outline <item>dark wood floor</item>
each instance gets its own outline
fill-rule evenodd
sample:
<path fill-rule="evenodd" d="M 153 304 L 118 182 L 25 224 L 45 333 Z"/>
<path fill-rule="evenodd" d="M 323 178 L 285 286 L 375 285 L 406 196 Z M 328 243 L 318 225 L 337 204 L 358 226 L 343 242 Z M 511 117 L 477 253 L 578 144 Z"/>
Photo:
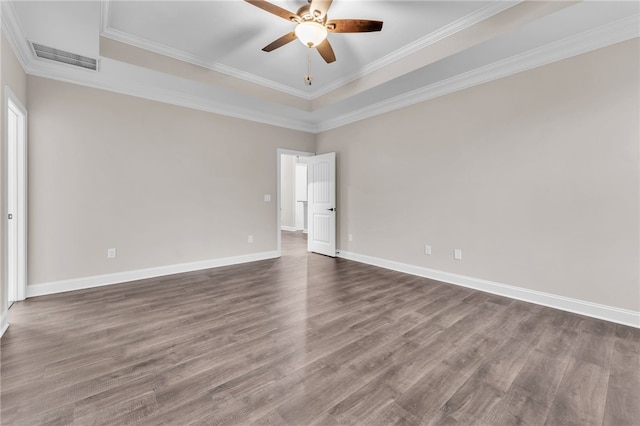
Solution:
<path fill-rule="evenodd" d="M 640 425 L 640 330 L 348 261 L 305 253 L 303 234 L 285 233 L 281 259 L 30 299 L 14 305 L 10 311 L 11 326 L 1 341 L 1 424 L 236 424 L 311 425 L 466 424 L 489 425 L 513 424 Z"/>

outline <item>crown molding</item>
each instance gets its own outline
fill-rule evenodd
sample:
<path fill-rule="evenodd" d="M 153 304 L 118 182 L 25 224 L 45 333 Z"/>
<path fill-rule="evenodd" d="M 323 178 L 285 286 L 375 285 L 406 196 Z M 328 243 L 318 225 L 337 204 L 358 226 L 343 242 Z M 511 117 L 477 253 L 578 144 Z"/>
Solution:
<path fill-rule="evenodd" d="M 528 51 L 379 102 L 337 117 L 321 121 L 314 118 L 313 111 L 304 114 L 308 119 L 290 118 L 276 111 L 264 112 L 255 108 L 232 105 L 226 102 L 150 85 L 141 85 L 110 77 L 101 72 L 80 69 L 35 58 L 17 18 L 11 2 L 1 1 L 2 28 L 19 62 L 27 74 L 48 78 L 204 111 L 227 116 L 310 133 L 319 133 L 465 89 L 511 75 L 634 38 L 639 37 L 640 19 L 638 15 L 630 16 L 596 28 Z M 103 5 L 103 21 L 108 11 L 108 0 Z"/>
<path fill-rule="evenodd" d="M 305 91 L 288 86 L 256 75 L 251 73 L 216 62 L 209 61 L 204 58 L 184 52 L 180 50 L 168 47 L 115 29 L 110 26 L 111 4 L 111 0 L 102 0 L 101 27 L 101 36 L 123 43 L 165 56 L 217 72 L 252 83 L 307 100 L 313 99 L 313 95 Z"/>
<path fill-rule="evenodd" d="M 8 1 L 0 1 L 0 13 L 2 24 L 2 29 L 10 45 L 22 68 L 26 70 L 29 64 L 33 59 L 33 53 L 18 19 L 12 2 Z"/>
<path fill-rule="evenodd" d="M 121 94 L 203 111 L 230 117 L 311 133 L 315 132 L 316 126 L 302 120 L 290 119 L 285 115 L 274 113 L 268 113 L 238 106 L 231 105 L 227 102 L 192 95 L 181 91 L 163 88 L 156 86 L 146 86 L 120 79 L 116 79 L 94 71 L 81 69 L 68 69 L 60 64 L 52 64 L 43 60 L 33 60 L 25 70 L 30 75 L 51 79 Z"/>
<path fill-rule="evenodd" d="M 112 28 L 108 28 L 101 33 L 101 36 L 139 48 L 194 65 L 217 72 L 252 83 L 307 100 L 311 100 L 312 96 L 307 92 L 279 83 L 273 81 L 242 70 L 221 64 L 208 61 L 203 58 L 192 55 L 176 49 L 171 48 L 116 30 Z"/>
<path fill-rule="evenodd" d="M 101 36 L 175 59 L 205 68 L 307 100 L 312 100 L 335 90 L 343 86 L 389 65 L 422 49 L 457 33 L 516 5 L 524 0 L 497 0 L 443 27 L 367 65 L 354 73 L 339 79 L 326 86 L 310 92 L 298 89 L 219 63 L 147 40 L 115 29 L 110 26 L 111 6 L 112 0 L 102 0 Z"/>
<path fill-rule="evenodd" d="M 25 73 L 31 75 L 113 92 L 175 105 L 265 124 L 311 133 L 315 132 L 316 126 L 301 120 L 290 119 L 283 114 L 271 114 L 257 111 L 253 109 L 232 106 L 227 103 L 186 94 L 178 91 L 149 86 L 145 87 L 125 81 L 112 79 L 100 72 L 77 68 L 70 65 L 51 62 L 35 57 L 13 7 L 12 2 L 0 1 L 1 10 L 2 30 L 6 35 L 10 45 Z M 102 20 L 108 11 L 107 1 L 103 1 Z"/>
<path fill-rule="evenodd" d="M 373 62 L 369 64 L 357 71 L 317 90 L 313 92 L 313 99 L 317 98 L 331 92 L 352 82 L 387 66 L 395 62 L 468 28 L 503 11 L 515 6 L 524 0 L 501 1 L 499 0 L 491 3 L 484 7 L 462 17 L 441 28 Z"/>
<path fill-rule="evenodd" d="M 406 93 L 385 100 L 341 116 L 335 119 L 329 119 L 319 124 L 317 132 L 322 132 L 439 97 L 535 68 L 635 38 L 639 36 L 640 16 L 634 15 L 613 22 L 581 33 L 513 56 Z"/>

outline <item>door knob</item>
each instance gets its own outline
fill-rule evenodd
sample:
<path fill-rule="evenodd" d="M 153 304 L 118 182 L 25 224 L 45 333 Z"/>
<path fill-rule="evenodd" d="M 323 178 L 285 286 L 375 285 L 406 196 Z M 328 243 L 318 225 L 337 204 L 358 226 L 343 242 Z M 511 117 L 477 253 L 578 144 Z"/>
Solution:
<path fill-rule="evenodd" d="M 337 209 L 335 208 L 330 208 L 326 210 L 330 211 L 337 211 Z"/>

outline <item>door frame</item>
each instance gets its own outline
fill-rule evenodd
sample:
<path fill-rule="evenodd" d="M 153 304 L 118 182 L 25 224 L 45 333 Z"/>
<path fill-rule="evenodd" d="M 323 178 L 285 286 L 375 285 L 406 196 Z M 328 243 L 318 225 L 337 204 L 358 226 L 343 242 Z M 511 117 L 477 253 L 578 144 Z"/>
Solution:
<path fill-rule="evenodd" d="M 277 248 L 276 248 L 278 257 L 282 256 L 281 244 L 282 246 L 281 235 L 281 165 L 282 155 L 311 157 L 317 155 L 313 152 L 299 151 L 290 149 L 278 148 L 277 151 L 277 169 L 276 173 L 277 177 L 276 211 L 276 222 L 277 244 Z"/>
<path fill-rule="evenodd" d="M 10 212 L 15 216 L 12 220 L 17 220 L 16 247 L 17 265 L 16 278 L 15 301 L 20 301 L 26 299 L 27 269 L 27 204 L 28 200 L 27 189 L 28 153 L 27 149 L 28 141 L 28 114 L 26 109 L 18 98 L 9 87 L 4 86 L 3 115 L 5 131 L 3 137 L 4 141 L 3 148 L 4 152 L 3 177 L 4 182 L 3 187 L 5 193 L 2 210 L 3 218 L 4 248 L 4 261 L 6 266 L 3 279 L 4 283 L 3 292 L 7 295 L 4 308 L 8 310 L 9 270 L 9 250 L 12 250 L 8 236 L 9 225 L 8 221 L 9 187 L 8 171 L 9 138 L 9 108 L 15 110 L 21 117 L 18 131 L 22 133 L 18 137 L 15 155 L 17 180 L 16 185 L 16 212 Z"/>

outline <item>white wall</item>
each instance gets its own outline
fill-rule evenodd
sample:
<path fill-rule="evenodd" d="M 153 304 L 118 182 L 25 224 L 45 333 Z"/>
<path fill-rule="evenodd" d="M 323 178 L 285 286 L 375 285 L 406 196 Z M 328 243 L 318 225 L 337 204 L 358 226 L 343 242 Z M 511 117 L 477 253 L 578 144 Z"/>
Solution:
<path fill-rule="evenodd" d="M 308 182 L 307 157 L 299 157 L 295 167 L 295 192 L 294 196 L 295 204 L 295 225 L 297 229 L 307 232 L 308 212 L 307 206 L 308 194 Z"/>
<path fill-rule="evenodd" d="M 281 228 L 288 230 L 295 228 L 295 172 L 296 156 L 290 155 L 281 155 Z"/>
<path fill-rule="evenodd" d="M 329 131 L 317 136 L 317 152 L 338 152 L 339 249 L 345 251 L 630 310 L 640 311 L 639 188 L 639 43 L 636 39 Z M 455 262 L 452 250 L 462 249 L 464 259 Z M 423 245 L 432 244 L 433 254 L 426 257 Z M 353 234 L 354 242 L 348 242 L 347 234 Z"/>
<path fill-rule="evenodd" d="M 298 202 L 296 191 L 297 185 L 299 184 L 297 174 L 297 165 L 307 163 L 307 158 L 302 156 L 286 155 L 283 154 L 281 160 L 281 229 L 290 231 L 306 229 L 305 211 L 303 204 Z M 304 181 L 306 185 L 306 176 Z"/>

